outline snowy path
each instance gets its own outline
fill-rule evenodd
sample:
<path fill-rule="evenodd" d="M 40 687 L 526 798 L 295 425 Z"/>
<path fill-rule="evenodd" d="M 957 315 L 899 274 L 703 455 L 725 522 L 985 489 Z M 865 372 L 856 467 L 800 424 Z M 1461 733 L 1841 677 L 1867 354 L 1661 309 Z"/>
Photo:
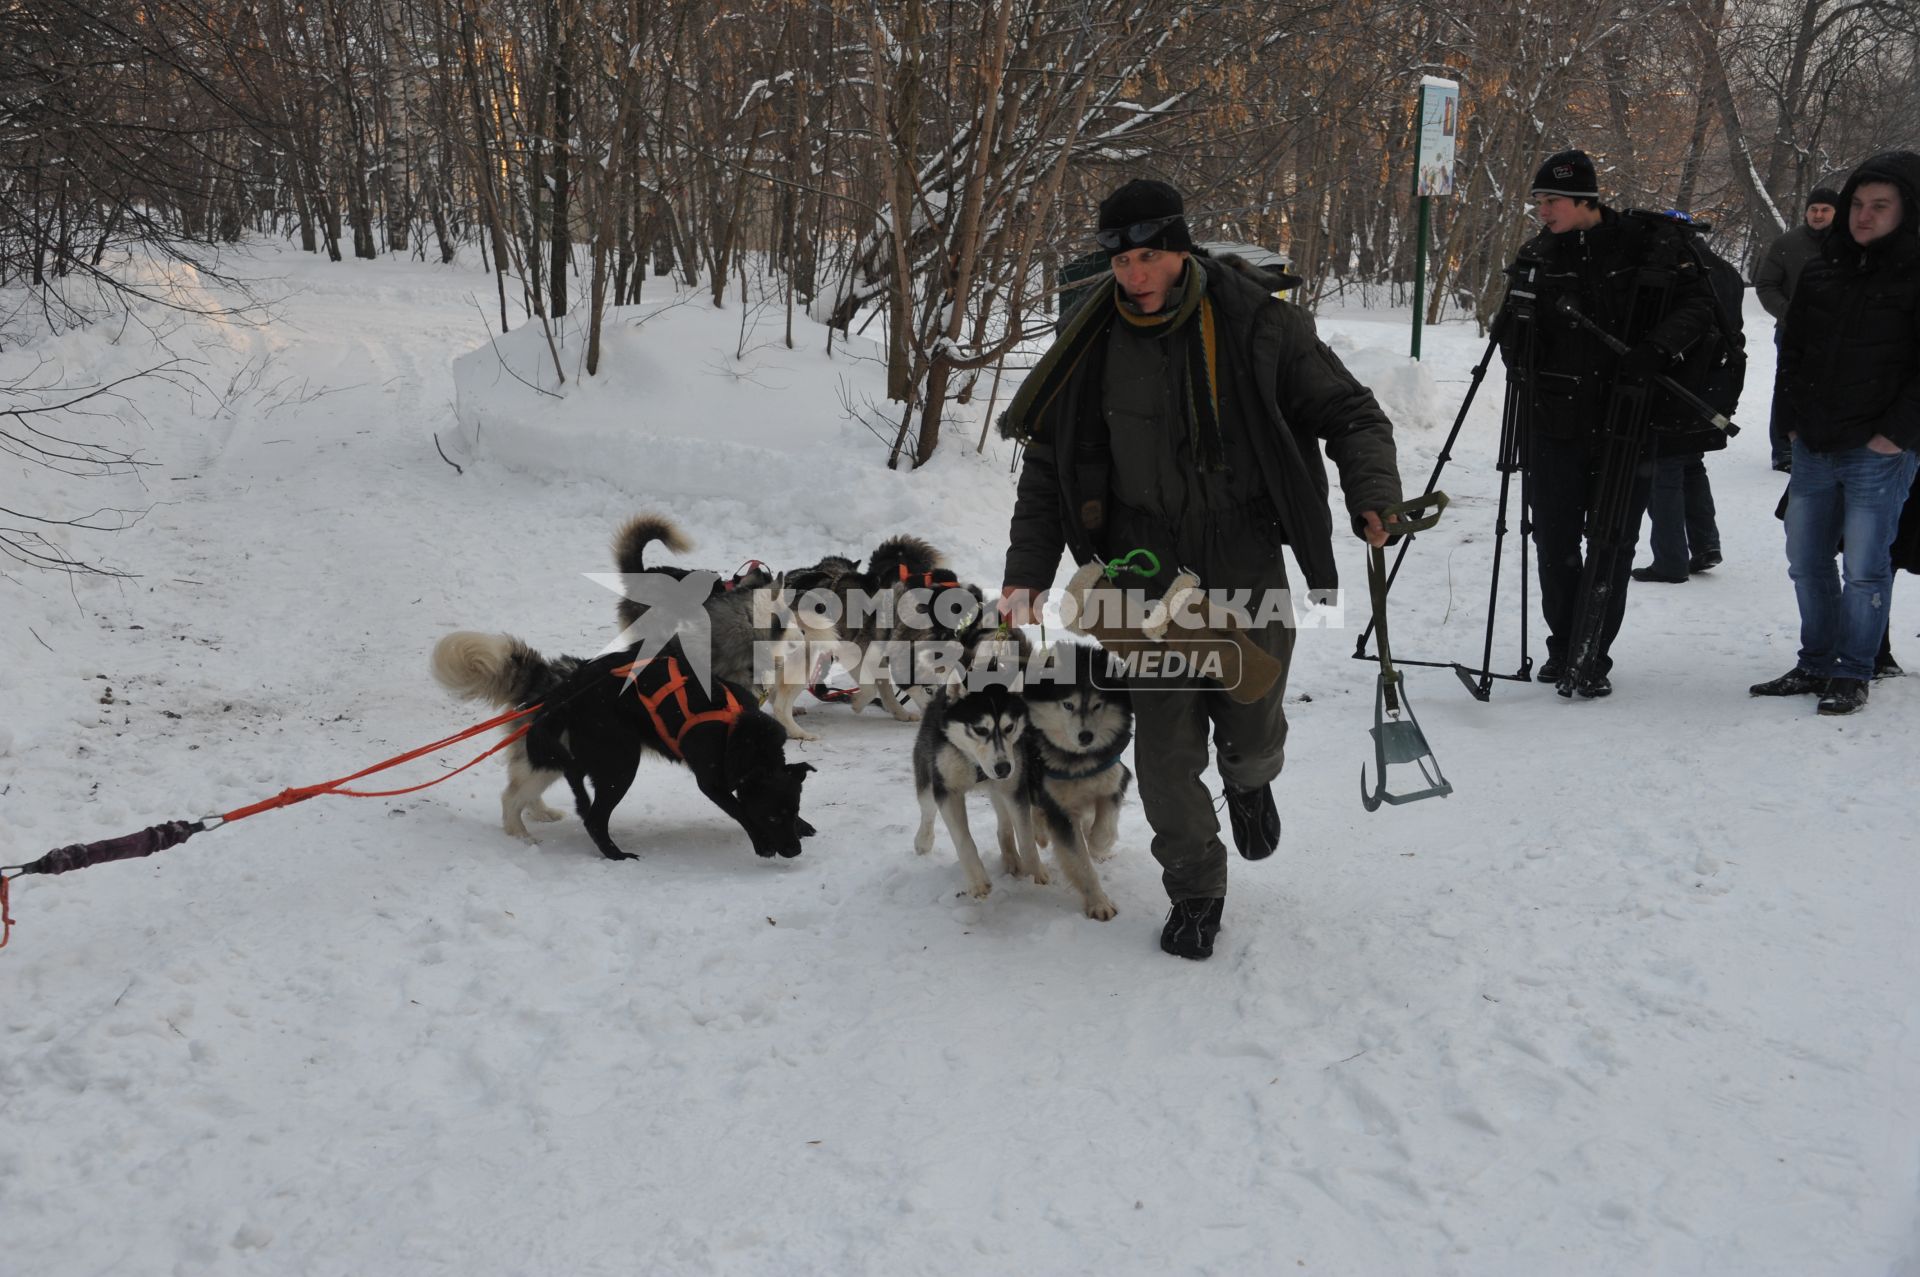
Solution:
<path fill-rule="evenodd" d="M 615 820 L 639 862 L 603 862 L 570 818 L 529 849 L 500 833 L 493 765 L 403 799 L 317 801 L 208 834 L 157 859 L 18 884 L 14 943 L 0 958 L 0 1273 L 761 1273 L 1920 1274 L 1920 1032 L 1914 799 L 1889 773 L 1916 754 L 1920 677 L 1881 686 L 1860 718 L 1838 723 L 1743 691 L 1791 664 L 1796 629 L 1758 425 L 1712 464 L 1728 563 L 1685 587 L 1635 587 L 1610 702 L 1565 704 L 1545 688 L 1502 683 L 1482 706 L 1442 670 L 1415 673 L 1412 695 L 1456 796 L 1368 816 L 1356 800 L 1375 668 L 1350 659 L 1351 631 L 1302 637 L 1280 855 L 1235 871 L 1220 953 L 1207 965 L 1167 960 L 1153 946 L 1164 902 L 1136 807 L 1103 877 L 1122 914 L 1106 925 L 1080 917 L 1067 888 L 1000 881 L 987 901 L 966 900 L 944 832 L 930 860 L 912 856 L 908 728 L 817 708 L 807 813 L 822 832 L 795 862 L 762 863 L 674 770 L 651 765 Z M 432 430 L 467 464 L 449 362 L 480 343 L 484 277 L 398 263 L 326 265 L 274 259 L 299 286 L 268 330 L 225 335 L 224 372 L 265 354 L 318 398 L 149 406 L 155 511 L 105 550 L 140 577 L 123 585 L 1 580 L 0 801 L 9 861 L 335 776 L 473 721 L 426 678 L 425 652 L 449 628 L 507 628 L 550 650 L 586 651 L 605 639 L 611 598 L 586 583 L 617 520 L 648 505 L 675 510 L 713 566 L 864 549 L 904 525 L 948 547 L 966 576 L 993 578 L 1009 497 L 1004 458 L 946 457 L 910 480 L 880 472 L 871 439 L 791 462 L 788 490 L 738 492 L 635 463 L 649 441 L 570 452 L 557 428 L 454 471 L 433 452 Z M 1406 656 L 1477 656 L 1490 540 L 1498 385 L 1487 387 L 1444 483 L 1457 504 L 1395 588 L 1395 649 Z M 1448 328 L 1427 337 L 1442 399 L 1401 410 L 1409 487 L 1424 479 L 1480 342 Z M 768 352 L 763 388 L 834 436 L 840 379 L 872 387 L 871 365 Z M 716 359 L 690 307 L 645 329 L 661 377 Z M 1324 324 L 1358 368 L 1393 366 L 1405 328 L 1362 314 Z M 1920 588 L 1902 579 L 1894 650 L 1920 666 Z M 689 370 L 674 384 L 734 429 L 733 388 Z M 1348 584 L 1364 581 L 1357 546 L 1342 547 Z"/>

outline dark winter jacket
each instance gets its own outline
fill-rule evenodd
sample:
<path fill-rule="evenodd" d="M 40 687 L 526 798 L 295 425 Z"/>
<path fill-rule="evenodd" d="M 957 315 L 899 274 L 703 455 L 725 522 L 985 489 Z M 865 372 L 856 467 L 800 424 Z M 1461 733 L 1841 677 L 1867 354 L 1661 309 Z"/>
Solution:
<path fill-rule="evenodd" d="M 1327 472 L 1319 451 L 1321 442 L 1338 467 L 1356 535 L 1363 527 L 1360 513 L 1397 503 L 1402 497 L 1390 422 L 1370 394 L 1319 339 L 1307 313 L 1271 295 L 1277 282 L 1236 258 L 1217 260 L 1195 253 L 1189 262 L 1206 273 L 1205 296 L 1215 312 L 1218 429 L 1234 433 L 1222 456 L 1253 456 L 1277 521 L 1279 539 L 1291 547 L 1309 590 L 1336 588 Z M 1039 589 L 1052 584 L 1063 548 L 1080 564 L 1115 552 L 1105 541 L 1113 460 L 1100 402 L 1109 328 L 1117 319 L 1114 280 L 1108 275 L 1066 322 L 1060 336 L 1026 379 L 1001 423 L 1002 433 L 1023 442 L 1026 450 L 1010 530 L 1003 584 Z M 1188 324 L 1176 340 L 1200 341 L 1201 325 Z"/>
<path fill-rule="evenodd" d="M 1920 575 L 1920 474 L 1917 474 L 1904 506 L 1890 553 L 1892 568 Z"/>
<path fill-rule="evenodd" d="M 1571 298 L 1581 313 L 1630 346 L 1648 339 L 1674 360 L 1707 334 L 1712 325 L 1715 302 L 1711 281 L 1695 259 L 1680 229 L 1660 217 L 1626 216 L 1603 206 L 1601 223 L 1590 230 L 1555 234 L 1543 231 L 1524 245 L 1509 272 L 1513 284 L 1498 326 L 1502 352 L 1510 368 L 1525 363 L 1520 380 L 1530 385 L 1531 428 L 1548 437 L 1570 439 L 1596 433 L 1605 425 L 1619 358 L 1600 338 L 1557 309 L 1561 297 Z M 1633 315 L 1635 295 L 1644 272 L 1650 284 L 1672 283 L 1663 305 L 1646 316 Z M 1689 412 L 1656 387 L 1651 393 L 1654 423 L 1692 424 Z M 1532 348 L 1527 350 L 1526 325 L 1516 321 L 1516 293 L 1533 293 Z M 1715 446 L 1713 441 L 1702 441 L 1687 450 Z"/>
<path fill-rule="evenodd" d="M 1784 233 L 1773 242 L 1753 277 L 1754 290 L 1765 309 L 1777 321 L 1783 320 L 1800 278 L 1806 266 L 1820 257 L 1821 250 L 1832 229 L 1817 231 L 1803 224 Z"/>
<path fill-rule="evenodd" d="M 1783 324 L 1775 394 L 1776 420 L 1813 451 L 1829 452 L 1862 446 L 1879 434 L 1908 449 L 1920 448 L 1920 153 L 1888 152 L 1868 160 L 1850 176 L 1843 191 L 1839 217 L 1845 220 L 1856 190 L 1866 182 L 1891 182 L 1900 191 L 1905 219 L 1895 231 L 1863 247 L 1854 241 L 1848 221 L 1838 220 L 1819 261 L 1806 267 Z"/>

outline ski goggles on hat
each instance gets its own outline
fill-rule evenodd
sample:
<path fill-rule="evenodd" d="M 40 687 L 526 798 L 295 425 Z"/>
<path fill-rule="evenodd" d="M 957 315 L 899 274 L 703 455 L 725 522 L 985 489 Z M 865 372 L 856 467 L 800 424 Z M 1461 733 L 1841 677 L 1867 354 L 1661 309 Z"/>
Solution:
<path fill-rule="evenodd" d="M 1137 247 L 1154 238 L 1169 225 L 1182 220 L 1184 214 L 1175 214 L 1164 217 L 1136 222 L 1120 228 L 1104 228 L 1096 231 L 1095 240 L 1099 246 L 1111 252 L 1119 252 L 1132 247 Z"/>

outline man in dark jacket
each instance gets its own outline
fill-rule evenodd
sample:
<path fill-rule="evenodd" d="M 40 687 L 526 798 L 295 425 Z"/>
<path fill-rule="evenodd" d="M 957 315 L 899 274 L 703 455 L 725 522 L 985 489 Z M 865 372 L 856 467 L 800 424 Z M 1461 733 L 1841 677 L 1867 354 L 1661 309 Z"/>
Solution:
<path fill-rule="evenodd" d="M 1549 653 L 1538 679 L 1557 684 L 1567 672 L 1568 648 L 1580 615 L 1584 535 L 1589 555 L 1614 536 L 1596 647 L 1576 690 L 1585 699 L 1610 695 L 1611 646 L 1622 624 L 1633 557 L 1656 466 L 1649 446 L 1633 462 L 1620 528 L 1589 526 L 1608 431 L 1632 425 L 1635 413 L 1652 413 L 1659 423 L 1678 413 L 1665 395 L 1648 389 L 1652 376 L 1667 371 L 1713 324 L 1713 289 L 1675 224 L 1655 215 L 1624 216 L 1600 202 L 1594 162 L 1582 151 L 1567 151 L 1547 158 L 1535 176 L 1531 195 L 1544 230 L 1525 245 L 1508 272 L 1514 283 L 1499 323 L 1502 355 L 1517 374 L 1526 429 L 1521 443 Z M 1630 348 L 1621 355 L 1559 308 L 1563 300 Z"/>
<path fill-rule="evenodd" d="M 1248 590 L 1270 600 L 1289 585 L 1279 547 L 1288 544 L 1310 591 L 1337 587 L 1322 442 L 1339 468 L 1354 531 L 1379 546 L 1387 537 L 1378 512 L 1402 498 L 1391 426 L 1374 399 L 1318 338 L 1306 313 L 1272 295 L 1277 281 L 1194 251 L 1178 191 L 1161 181 L 1136 180 L 1121 187 L 1100 205 L 1097 241 L 1110 257 L 1112 275 L 1095 284 L 1018 391 L 1001 428 L 1026 446 L 1003 577 L 1002 612 L 1017 625 L 1035 618 L 1065 549 L 1079 565 L 1148 548 L 1167 569 L 1190 568 L 1209 591 Z M 1282 827 L 1269 784 L 1282 768 L 1286 731 L 1283 675 L 1268 695 L 1252 705 L 1237 704 L 1219 689 L 1134 683 L 1137 784 L 1172 907 L 1160 937 L 1163 950 L 1190 959 L 1209 957 L 1222 915 L 1228 865 L 1212 797 L 1202 780 L 1213 738 L 1237 849 L 1252 860 L 1276 849 Z M 1290 621 L 1256 625 L 1249 636 L 1285 667 L 1295 639 Z"/>
<path fill-rule="evenodd" d="M 1778 324 L 1783 320 L 1805 265 L 1818 258 L 1832 227 L 1840 199 L 1839 192 L 1827 187 L 1816 187 L 1808 196 L 1803 225 L 1789 230 L 1774 241 L 1754 275 L 1754 289 L 1763 306 L 1776 322 L 1776 346 L 1779 340 Z M 1788 471 L 1791 463 L 1791 445 L 1776 415 L 1770 422 L 1770 443 L 1774 470 Z"/>
<path fill-rule="evenodd" d="M 1852 173 L 1842 192 L 1842 216 L 1819 259 L 1804 270 L 1784 323 L 1774 404 L 1791 434 L 1793 462 L 1786 514 L 1787 558 L 1801 617 L 1800 653 L 1794 670 L 1750 689 L 1754 695 L 1785 696 L 1818 693 L 1820 714 L 1850 714 L 1864 706 L 1878 648 L 1886 631 L 1891 585 L 1890 549 L 1920 456 L 1920 229 L 1920 154 L 1902 151 L 1875 155 Z M 1834 563 L 1844 544 L 1844 582 Z"/>

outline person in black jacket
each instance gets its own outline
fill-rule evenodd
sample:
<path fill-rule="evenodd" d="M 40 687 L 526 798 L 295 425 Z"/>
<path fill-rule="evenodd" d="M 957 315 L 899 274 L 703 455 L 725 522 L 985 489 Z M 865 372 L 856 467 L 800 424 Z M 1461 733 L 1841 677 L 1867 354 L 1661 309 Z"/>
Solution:
<path fill-rule="evenodd" d="M 1541 682 L 1560 682 L 1579 607 L 1591 499 L 1616 391 L 1646 392 L 1652 376 L 1667 371 L 1713 324 L 1712 286 L 1674 224 L 1658 216 L 1624 215 L 1601 203 L 1593 160 L 1577 149 L 1548 157 L 1534 178 L 1531 197 L 1544 230 L 1525 245 L 1507 273 L 1515 281 L 1498 325 L 1503 356 L 1522 382 L 1527 429 L 1521 444 L 1549 655 L 1537 674 Z M 1611 646 L 1622 624 L 1633 556 L 1656 468 L 1650 449 L 1636 467 L 1628 497 L 1627 526 L 1618 543 L 1595 655 L 1577 692 L 1586 699 L 1610 695 Z M 1621 355 L 1557 307 L 1562 299 L 1630 347 Z M 1648 393 L 1649 411 L 1663 417 L 1673 411 L 1661 395 Z M 1530 318 L 1519 309 L 1519 294 L 1531 299 Z"/>
<path fill-rule="evenodd" d="M 1125 183 L 1100 205 L 1096 240 L 1109 256 L 1112 273 L 1093 285 L 1017 393 L 1000 427 L 1026 446 L 1003 575 L 1001 614 L 1015 625 L 1033 621 L 1066 549 L 1079 565 L 1149 549 L 1167 569 L 1191 568 L 1209 591 L 1247 591 L 1270 602 L 1289 586 L 1279 548 L 1288 545 L 1311 592 L 1337 586 L 1323 447 L 1338 466 L 1353 533 L 1379 546 L 1388 539 L 1379 512 L 1402 499 L 1392 428 L 1376 401 L 1317 336 L 1310 316 L 1274 294 L 1281 283 L 1236 260 L 1216 260 L 1194 249 L 1180 194 L 1163 181 Z M 1217 688 L 1134 682 L 1136 773 L 1171 909 L 1160 936 L 1164 951 L 1195 960 L 1210 956 L 1223 911 L 1228 860 L 1203 774 L 1216 751 L 1233 838 L 1242 857 L 1260 860 L 1276 850 L 1282 827 L 1270 784 L 1282 768 L 1287 730 L 1284 671 L 1295 636 L 1287 618 L 1249 626 L 1249 637 L 1282 665 L 1282 676 L 1267 696 L 1239 705 Z"/>
<path fill-rule="evenodd" d="M 1775 343 L 1779 342 L 1779 329 L 1805 266 L 1818 258 L 1832 228 L 1840 200 L 1839 193 L 1830 187 L 1816 187 L 1808 196 L 1802 224 L 1785 232 L 1774 241 L 1753 276 L 1755 294 L 1776 322 Z M 1769 437 L 1773 468 L 1779 471 L 1791 470 L 1791 444 L 1777 420 L 1770 421 Z"/>
<path fill-rule="evenodd" d="M 1786 513 L 1786 551 L 1801 618 L 1800 650 L 1794 670 L 1749 689 L 1760 697 L 1820 694 L 1819 713 L 1845 715 L 1863 708 L 1888 619 L 1892 580 L 1890 548 L 1918 466 L 1920 441 L 1920 153 L 1897 151 L 1874 156 L 1853 172 L 1842 191 L 1842 216 L 1818 261 L 1806 267 L 1784 322 L 1774 404 L 1789 430 L 1794 450 Z M 1834 561 L 1843 552 L 1844 578 Z"/>

